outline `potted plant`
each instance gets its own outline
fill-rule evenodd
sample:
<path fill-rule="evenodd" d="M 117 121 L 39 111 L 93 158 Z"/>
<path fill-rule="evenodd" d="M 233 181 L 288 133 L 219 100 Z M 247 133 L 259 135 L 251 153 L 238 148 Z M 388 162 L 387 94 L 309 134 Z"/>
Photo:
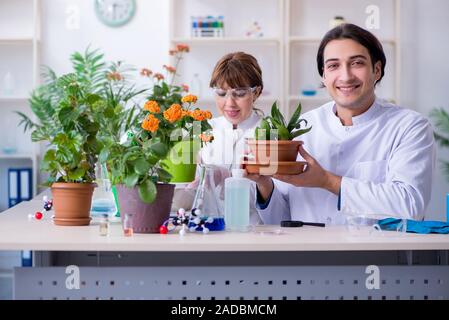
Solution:
<path fill-rule="evenodd" d="M 193 107 L 197 99 L 194 95 L 181 96 L 181 90 L 171 91 L 169 85 L 164 82 L 165 77 L 159 73 L 154 74 L 146 68 L 141 72 L 154 78 L 153 93 L 140 111 L 127 137 L 126 142 L 122 142 L 112 139 L 106 144 L 100 155 L 100 161 L 107 161 L 111 171 L 113 183 L 117 185 L 117 192 L 122 220 L 127 215 L 132 215 L 132 227 L 135 233 L 157 233 L 161 225 L 169 216 L 175 186 L 169 183 L 172 177 L 163 163 L 172 148 L 181 141 L 195 141 L 199 143 L 213 139 L 208 134 L 211 128 L 207 120 L 211 118 L 211 112 Z"/>
<path fill-rule="evenodd" d="M 272 106 L 271 111 L 271 115 L 264 117 L 261 121 L 260 126 L 256 128 L 255 134 L 255 138 L 247 141 L 257 162 L 265 162 L 270 161 L 274 162 L 281 161 L 296 161 L 298 147 L 302 142 L 294 139 L 310 131 L 312 127 L 304 128 L 308 125 L 306 120 L 300 118 L 301 112 L 301 106 L 300 102 L 287 124 L 284 117 L 277 107 L 276 101 Z"/>
<path fill-rule="evenodd" d="M 249 173 L 266 174 L 293 174 L 301 172 L 304 164 L 296 161 L 299 146 L 302 142 L 294 139 L 310 131 L 312 127 L 306 128 L 308 124 L 306 120 L 300 118 L 301 112 L 301 104 L 299 103 L 295 111 L 287 124 L 284 117 L 277 107 L 277 103 L 274 102 L 271 109 L 271 114 L 263 118 L 260 124 L 255 130 L 255 139 L 248 139 L 247 142 L 250 148 L 253 159 L 246 163 L 246 168 Z M 262 167 L 267 170 L 261 170 Z"/>
<path fill-rule="evenodd" d="M 176 86 L 175 81 L 179 65 L 183 58 L 184 54 L 189 52 L 190 48 L 186 45 L 178 44 L 175 49 L 170 50 L 169 53 L 174 59 L 174 66 L 164 65 L 165 75 L 158 73 L 153 74 L 151 70 L 142 68 L 141 75 L 149 78 L 152 82 L 152 91 L 146 100 L 155 102 L 164 110 L 168 109 L 171 105 L 176 104 L 182 105 L 184 103 L 194 105 L 197 101 L 197 96 L 191 95 L 181 96 L 189 91 L 188 86 L 184 84 Z M 171 177 L 170 183 L 183 183 L 193 181 L 195 177 L 196 167 L 196 158 L 201 146 L 199 142 L 192 139 L 193 135 L 190 133 L 180 141 L 176 143 L 162 162 L 165 169 L 170 173 Z M 210 128 L 203 128 L 202 129 L 207 130 Z"/>
<path fill-rule="evenodd" d="M 101 133 L 107 131 L 109 127 L 105 123 L 112 125 L 111 132 L 116 132 L 118 122 L 122 122 L 126 118 L 132 118 L 133 108 L 125 110 L 123 104 L 139 93 L 132 88 L 119 97 L 115 93 L 114 82 L 115 78 L 111 77 L 117 70 L 118 64 L 113 64 L 108 67 L 103 59 L 103 55 L 88 48 L 83 55 L 76 51 L 71 57 L 73 72 L 59 77 L 49 68 L 44 69 L 43 75 L 45 83 L 32 92 L 30 102 L 31 108 L 38 121 L 34 122 L 23 113 L 17 112 L 21 117 L 26 130 L 33 129 L 31 136 L 34 142 L 47 141 L 48 147 L 41 162 L 41 170 L 48 172 L 49 177 L 45 185 L 50 186 L 53 197 L 55 211 L 54 224 L 59 225 L 77 226 L 89 224 L 92 195 L 95 186 L 95 165 L 104 143 Z M 123 125 L 125 130 L 127 125 L 125 121 Z"/>

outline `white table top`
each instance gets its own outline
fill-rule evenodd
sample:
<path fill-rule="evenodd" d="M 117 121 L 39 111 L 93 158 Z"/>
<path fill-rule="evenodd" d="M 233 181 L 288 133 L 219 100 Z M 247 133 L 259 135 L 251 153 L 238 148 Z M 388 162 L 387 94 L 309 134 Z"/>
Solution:
<path fill-rule="evenodd" d="M 100 236 L 98 223 L 93 219 L 90 226 L 78 227 L 69 227 L 55 226 L 51 220 L 52 211 L 45 213 L 42 220 L 29 220 L 27 214 L 42 210 L 42 201 L 33 200 L 28 202 L 24 202 L 0 214 L 0 250 L 32 250 L 55 251 L 173 251 L 215 252 L 220 251 L 363 251 L 378 250 L 382 251 L 393 250 L 449 250 L 449 235 L 435 235 L 403 234 L 395 232 L 371 232 L 371 228 L 365 227 L 355 234 L 348 231 L 345 226 L 328 226 L 324 228 L 314 227 L 290 228 L 281 228 L 277 226 L 258 226 L 248 233 L 212 232 L 208 234 L 186 232 L 185 237 L 173 232 L 166 235 L 156 234 L 135 234 L 131 237 L 124 237 L 119 224 L 110 226 L 110 236 Z"/>

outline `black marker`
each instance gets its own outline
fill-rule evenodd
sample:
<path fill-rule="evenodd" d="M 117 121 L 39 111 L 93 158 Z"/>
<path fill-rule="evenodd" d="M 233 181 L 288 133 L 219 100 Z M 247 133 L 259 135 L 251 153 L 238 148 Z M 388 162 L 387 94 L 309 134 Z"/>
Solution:
<path fill-rule="evenodd" d="M 308 226 L 325 227 L 325 224 L 323 223 L 314 223 L 299 221 L 281 221 L 281 227 L 297 227 Z"/>

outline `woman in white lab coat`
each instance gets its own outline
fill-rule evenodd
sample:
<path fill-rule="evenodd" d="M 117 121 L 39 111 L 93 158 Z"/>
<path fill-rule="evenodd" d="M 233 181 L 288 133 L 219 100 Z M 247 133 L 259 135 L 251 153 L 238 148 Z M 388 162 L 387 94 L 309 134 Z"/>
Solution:
<path fill-rule="evenodd" d="M 218 61 L 212 73 L 210 85 L 214 93 L 216 106 L 221 116 L 209 120 L 213 130 L 214 140 L 203 148 L 200 153 L 200 163 L 213 167 L 215 183 L 222 184 L 227 177 L 231 176 L 231 168 L 238 168 L 246 149 L 245 139 L 254 137 L 255 128 L 258 126 L 263 115 L 262 111 L 256 108 L 255 104 L 263 89 L 262 72 L 257 60 L 251 55 L 243 52 L 236 52 L 225 55 Z M 251 224 L 258 224 L 260 219 L 255 208 L 255 183 L 251 195 Z"/>
<path fill-rule="evenodd" d="M 214 141 L 204 147 L 201 151 L 201 163 L 210 164 L 221 166 L 228 171 L 234 166 L 238 166 L 245 151 L 245 138 L 254 137 L 255 128 L 259 125 L 262 116 L 262 112 L 255 108 L 255 102 L 260 95 L 263 89 L 262 73 L 257 61 L 253 56 L 242 52 L 238 52 L 228 54 L 221 58 L 216 65 L 211 76 L 210 85 L 214 93 L 217 110 L 222 115 L 209 121 L 213 129 Z"/>

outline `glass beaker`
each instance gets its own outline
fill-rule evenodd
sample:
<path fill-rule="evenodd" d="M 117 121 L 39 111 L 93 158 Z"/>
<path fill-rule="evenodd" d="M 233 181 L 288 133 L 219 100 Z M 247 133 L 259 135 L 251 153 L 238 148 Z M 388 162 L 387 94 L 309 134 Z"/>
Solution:
<path fill-rule="evenodd" d="M 211 231 L 221 231 L 225 229 L 224 214 L 223 210 L 224 202 L 224 180 L 230 176 L 228 171 L 219 166 L 199 164 L 200 175 L 199 176 L 199 183 L 192 206 L 192 210 L 196 213 L 198 213 L 205 226 Z M 196 231 L 202 231 L 202 228 L 197 228 Z"/>
<path fill-rule="evenodd" d="M 101 216 L 105 214 L 110 217 L 114 217 L 117 213 L 117 209 L 113 192 L 112 191 L 111 181 L 109 179 L 107 169 L 105 164 L 97 163 L 95 170 L 97 187 L 95 189 L 92 197 L 91 216 Z"/>

